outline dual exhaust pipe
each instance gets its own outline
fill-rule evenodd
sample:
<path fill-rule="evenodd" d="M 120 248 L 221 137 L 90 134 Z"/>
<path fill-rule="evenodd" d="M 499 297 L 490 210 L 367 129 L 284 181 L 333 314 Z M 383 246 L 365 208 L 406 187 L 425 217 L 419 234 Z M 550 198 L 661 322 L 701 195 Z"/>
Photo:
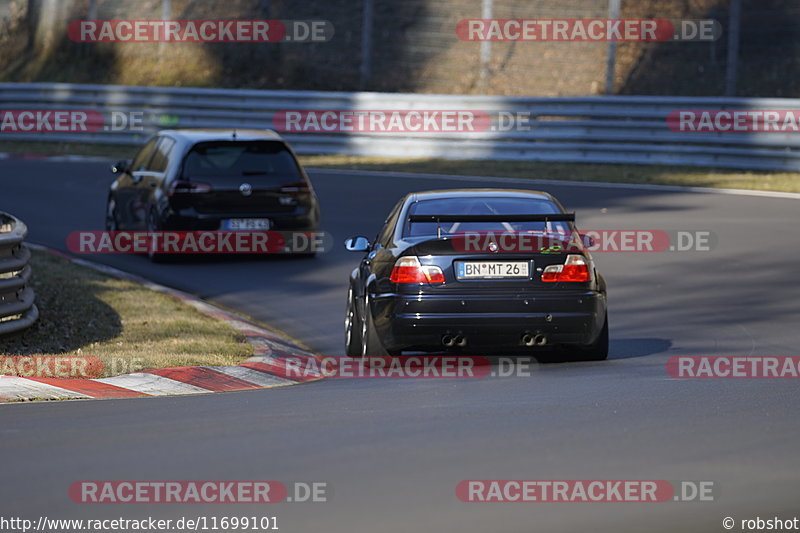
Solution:
<path fill-rule="evenodd" d="M 447 347 L 455 347 L 453 346 L 463 347 L 467 345 L 467 339 L 462 335 L 452 335 L 446 334 L 442 336 L 442 344 Z"/>
<path fill-rule="evenodd" d="M 533 335 L 529 333 L 524 333 L 521 338 L 521 341 L 524 346 L 543 346 L 547 344 L 548 340 L 546 336 L 542 334 L 537 334 Z"/>
<path fill-rule="evenodd" d="M 522 344 L 529 347 L 536 346 L 543 346 L 548 343 L 548 339 L 546 335 L 542 334 L 534 334 L 526 333 L 522 335 L 521 340 Z M 446 334 L 442 336 L 441 343 L 446 347 L 463 347 L 467 345 L 467 338 L 462 335 L 454 335 Z"/>

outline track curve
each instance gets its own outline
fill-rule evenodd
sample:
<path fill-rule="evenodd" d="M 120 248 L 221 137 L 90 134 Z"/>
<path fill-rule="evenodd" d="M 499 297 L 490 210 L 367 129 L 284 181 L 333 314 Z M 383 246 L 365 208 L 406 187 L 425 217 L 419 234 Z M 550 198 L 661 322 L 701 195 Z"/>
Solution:
<path fill-rule="evenodd" d="M 797 512 L 800 477 L 795 449 L 800 433 L 796 413 L 798 386 L 795 380 L 669 380 L 663 365 L 672 355 L 795 355 L 800 335 L 800 285 L 796 283 L 800 233 L 791 227 L 798 219 L 798 200 L 677 191 L 541 184 L 517 181 L 509 187 L 546 189 L 577 214 L 580 228 L 706 230 L 715 233 L 717 244 L 711 252 L 607 253 L 594 255 L 610 286 L 611 359 L 605 363 L 538 365 L 530 377 L 453 381 L 332 381 L 279 390 L 219 394 L 206 397 L 4 406 L 0 411 L 0 441 L 5 458 L 0 489 L 1 515 L 62 517 L 219 515 L 266 513 L 263 509 L 184 506 L 78 506 L 68 500 L 65 488 L 79 479 L 267 479 L 329 482 L 333 492 L 327 504 L 280 504 L 270 508 L 284 531 L 504 531 L 717 531 L 724 516 L 743 518 Z M 208 260 L 155 266 L 142 257 L 91 256 L 99 261 L 199 295 L 272 324 L 327 355 L 341 355 L 343 310 L 347 275 L 359 258 L 339 248 L 313 259 Z M 23 219 L 30 228 L 29 240 L 63 250 L 69 231 L 101 228 L 106 188 L 112 179 L 103 163 L 0 160 L 0 207 Z M 455 486 L 461 479 L 630 479 L 713 480 L 718 488 L 716 501 L 708 503 L 619 504 L 464 504 L 455 499 Z M 337 243 L 350 234 L 375 234 L 392 204 L 408 190 L 488 186 L 483 180 L 311 171 L 320 200 L 325 228 Z"/>

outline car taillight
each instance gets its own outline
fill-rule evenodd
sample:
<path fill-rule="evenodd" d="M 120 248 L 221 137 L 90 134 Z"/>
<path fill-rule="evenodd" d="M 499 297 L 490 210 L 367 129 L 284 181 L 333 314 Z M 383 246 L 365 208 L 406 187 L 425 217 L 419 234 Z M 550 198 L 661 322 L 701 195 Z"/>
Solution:
<path fill-rule="evenodd" d="M 206 183 L 181 180 L 177 180 L 171 184 L 168 191 L 168 195 L 171 196 L 178 194 L 194 194 L 211 192 L 212 186 Z"/>
<path fill-rule="evenodd" d="M 444 283 L 445 279 L 441 268 L 437 266 L 425 265 L 420 264 L 418 257 L 414 256 L 407 256 L 399 259 L 396 263 L 391 273 L 390 280 L 395 283 Z"/>
<path fill-rule="evenodd" d="M 294 193 L 301 194 L 310 192 L 310 187 L 308 183 L 303 181 L 285 184 L 280 186 L 280 192 L 287 193 Z"/>
<path fill-rule="evenodd" d="M 565 263 L 562 265 L 551 265 L 546 267 L 542 274 L 541 280 L 544 282 L 586 282 L 590 281 L 590 273 L 586 259 L 582 255 L 572 254 L 567 256 Z"/>

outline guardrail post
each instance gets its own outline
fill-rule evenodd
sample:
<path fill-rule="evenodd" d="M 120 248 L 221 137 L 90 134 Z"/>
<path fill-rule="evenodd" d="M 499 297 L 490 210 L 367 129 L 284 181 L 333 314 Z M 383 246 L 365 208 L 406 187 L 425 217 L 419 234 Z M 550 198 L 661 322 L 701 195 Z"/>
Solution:
<path fill-rule="evenodd" d="M 736 96 L 736 91 L 740 33 L 741 5 L 741 0 L 731 0 L 730 6 L 728 30 L 728 46 L 725 96 Z"/>
<path fill-rule="evenodd" d="M 605 94 L 609 95 L 614 93 L 615 79 L 615 68 L 617 44 L 614 39 L 609 39 L 608 46 L 606 68 Z M 620 15 L 620 0 L 609 0 L 609 19 L 618 19 Z"/>
<path fill-rule="evenodd" d="M 162 0 L 162 8 L 161 19 L 166 21 L 172 19 L 172 5 L 171 0 Z M 159 63 L 163 61 L 163 58 L 167 43 L 163 41 L 159 43 L 159 55 L 158 59 Z"/>
<path fill-rule="evenodd" d="M 374 0 L 362 0 L 362 23 L 361 46 L 361 57 L 359 87 L 362 91 L 365 89 L 371 77 L 372 61 L 372 39 L 374 20 Z"/>
<path fill-rule="evenodd" d="M 480 66 L 478 88 L 479 93 L 486 93 L 490 74 L 490 66 L 492 42 L 489 40 L 482 40 L 480 44 Z M 493 0 L 482 0 L 482 19 L 491 19 L 493 12 Z"/>

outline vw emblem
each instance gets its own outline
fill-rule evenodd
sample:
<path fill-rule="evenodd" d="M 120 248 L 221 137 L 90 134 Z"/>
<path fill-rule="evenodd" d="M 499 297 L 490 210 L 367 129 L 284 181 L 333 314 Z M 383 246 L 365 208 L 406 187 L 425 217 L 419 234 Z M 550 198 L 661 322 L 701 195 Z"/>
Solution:
<path fill-rule="evenodd" d="M 252 193 L 252 187 L 249 183 L 244 183 L 240 185 L 239 189 L 240 193 L 244 196 L 250 196 Z"/>
<path fill-rule="evenodd" d="M 498 246 L 496 242 L 492 241 L 490 241 L 488 245 L 489 250 L 493 253 L 497 253 L 498 251 Z"/>

